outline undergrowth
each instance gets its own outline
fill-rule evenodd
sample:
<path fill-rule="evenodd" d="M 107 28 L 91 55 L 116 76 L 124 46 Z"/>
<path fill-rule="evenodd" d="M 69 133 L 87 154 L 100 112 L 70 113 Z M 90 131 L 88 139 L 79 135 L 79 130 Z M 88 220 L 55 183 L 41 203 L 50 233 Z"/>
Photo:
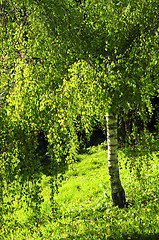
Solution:
<path fill-rule="evenodd" d="M 158 151 L 151 152 L 150 165 L 143 164 L 140 170 L 140 178 L 135 170 L 125 166 L 126 158 L 122 149 L 119 152 L 120 177 L 126 193 L 127 207 L 123 209 L 116 207 L 112 207 L 107 166 L 107 150 L 103 150 L 103 147 L 97 147 L 89 148 L 87 152 L 79 155 L 77 162 L 70 166 L 63 177 L 59 191 L 55 196 L 54 212 L 52 209 L 50 195 L 50 176 L 43 175 L 39 184 L 42 190 L 41 195 L 45 200 L 41 201 L 38 216 L 35 217 L 34 209 L 30 198 L 25 196 L 20 198 L 18 191 L 16 196 L 11 196 L 8 200 L 10 210 L 3 218 L 3 224 L 0 235 L 0 239 L 5 240 L 21 240 L 26 239 L 30 240 L 74 239 L 110 239 L 114 240 L 121 239 L 140 239 L 155 240 L 159 239 L 159 189 L 158 183 L 159 179 L 158 168 Z M 30 184 L 29 189 L 30 193 L 35 186 Z"/>

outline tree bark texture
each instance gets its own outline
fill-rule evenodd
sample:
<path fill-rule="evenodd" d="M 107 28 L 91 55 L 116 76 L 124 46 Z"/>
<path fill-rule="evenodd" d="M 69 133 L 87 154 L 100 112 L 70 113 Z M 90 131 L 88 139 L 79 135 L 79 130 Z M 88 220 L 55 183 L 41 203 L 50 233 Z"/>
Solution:
<path fill-rule="evenodd" d="M 111 192 L 113 204 L 115 206 L 119 206 L 117 207 L 122 208 L 124 207 L 126 202 L 125 197 L 125 193 L 123 187 L 122 187 L 119 175 L 118 156 L 118 152 L 117 147 L 118 149 L 117 130 L 117 116 L 114 114 L 107 113 L 106 117 L 107 123 L 107 133 L 108 153 L 108 165 L 109 179 Z"/>

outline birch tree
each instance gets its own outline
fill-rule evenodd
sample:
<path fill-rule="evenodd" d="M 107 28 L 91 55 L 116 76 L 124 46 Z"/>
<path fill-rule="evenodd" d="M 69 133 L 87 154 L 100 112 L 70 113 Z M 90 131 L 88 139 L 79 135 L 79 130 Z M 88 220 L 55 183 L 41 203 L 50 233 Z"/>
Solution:
<path fill-rule="evenodd" d="M 13 94 L 9 97 L 7 109 L 8 113 L 8 119 L 18 126 L 27 130 L 27 134 L 33 130 L 42 129 L 49 140 L 51 156 L 54 164 L 59 167 L 64 155 L 67 162 L 76 155 L 78 146 L 76 133 L 81 127 L 87 132 L 91 131 L 91 119 L 95 116 L 100 122 L 105 121 L 107 115 L 108 157 L 109 177 L 113 203 L 115 206 L 124 207 L 125 203 L 125 193 L 120 181 L 117 154 L 117 131 L 116 116 L 122 111 L 126 113 L 133 109 L 137 109 L 141 117 L 145 118 L 145 109 L 151 110 L 151 97 L 158 94 L 158 21 L 157 17 L 158 5 L 158 1 L 145 0 L 141 1 L 116 1 L 112 0 L 108 1 L 104 0 L 100 1 L 93 0 L 75 1 L 74 0 L 62 1 L 46 0 L 30 2 L 24 0 L 23 2 L 30 10 L 30 28 L 28 45 L 30 62 L 26 64 L 27 57 L 17 65 L 23 70 L 16 73 L 18 81 Z M 40 59 L 40 62 L 32 63 L 33 58 Z M 34 5 L 34 11 L 31 10 Z"/>
<path fill-rule="evenodd" d="M 68 38 L 72 45 L 68 47 L 70 52 L 76 51 L 80 54 L 75 56 L 79 59 L 84 59 L 87 63 L 91 62 L 96 72 L 96 77 L 86 76 L 88 71 L 93 71 L 87 66 L 84 71 L 81 68 L 77 70 L 76 65 L 71 78 L 79 77 L 83 79 L 79 88 L 78 95 L 81 94 L 81 98 L 86 99 L 86 95 L 81 93 L 83 88 L 88 88 L 91 94 L 88 78 L 89 77 L 95 82 L 99 82 L 91 88 L 94 88 L 94 94 L 98 100 L 95 104 L 100 108 L 99 113 L 107 115 L 108 156 L 109 177 L 113 203 L 115 206 L 124 207 L 125 203 L 125 193 L 120 181 L 119 174 L 117 150 L 117 122 L 116 115 L 120 113 L 121 109 L 127 112 L 131 109 L 137 108 L 142 118 L 145 118 L 145 111 L 146 107 L 151 113 L 151 97 L 158 93 L 156 88 L 159 86 L 157 69 L 158 67 L 157 61 L 158 57 L 158 31 L 156 13 L 158 3 L 149 1 L 139 1 L 126 3 L 125 1 L 111 1 L 107 2 L 103 1 L 84 1 L 81 5 L 74 6 L 76 14 L 74 21 L 70 23 L 70 28 L 76 39 Z M 105 104 L 105 107 L 101 108 L 102 104 Z M 99 92 L 95 90 L 98 86 Z M 83 100 L 83 105 L 87 102 Z M 85 78 L 88 80 L 85 84 Z M 68 18 L 71 13 L 69 11 Z M 104 94 L 107 90 L 108 94 Z M 79 19 L 82 19 L 79 24 Z M 92 98 L 90 94 L 89 99 Z M 102 102 L 104 98 L 105 103 Z M 109 101 L 109 107 L 107 103 Z"/>

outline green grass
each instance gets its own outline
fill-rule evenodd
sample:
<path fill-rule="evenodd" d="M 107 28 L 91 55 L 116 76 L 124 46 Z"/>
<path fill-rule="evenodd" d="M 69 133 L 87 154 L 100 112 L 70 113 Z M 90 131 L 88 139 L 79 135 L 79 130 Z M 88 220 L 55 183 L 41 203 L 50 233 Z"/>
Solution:
<path fill-rule="evenodd" d="M 27 207 L 26 200 L 18 202 L 16 198 L 13 203 L 15 206 L 13 216 L 6 218 L 5 223 L 1 230 L 0 239 L 9 240 L 36 239 L 34 240 L 73 239 L 112 239 L 116 240 L 121 239 L 150 239 L 159 240 L 159 189 L 158 183 L 159 179 L 158 168 L 158 156 L 156 150 L 151 156 L 151 166 L 147 167 L 144 163 L 139 177 L 135 170 L 130 172 L 129 169 L 125 169 L 124 163 L 125 159 L 122 150 L 119 151 L 120 171 L 121 181 L 126 193 L 126 198 L 129 204 L 128 208 L 120 209 L 116 207 L 112 207 L 107 166 L 107 151 L 98 147 L 89 149 L 87 153 L 78 155 L 78 161 L 71 166 L 66 172 L 58 194 L 55 196 L 57 211 L 56 213 L 51 212 L 49 176 L 43 175 L 41 184 L 44 201 L 41 205 L 41 211 L 39 214 L 39 223 L 34 220 L 32 211 Z"/>

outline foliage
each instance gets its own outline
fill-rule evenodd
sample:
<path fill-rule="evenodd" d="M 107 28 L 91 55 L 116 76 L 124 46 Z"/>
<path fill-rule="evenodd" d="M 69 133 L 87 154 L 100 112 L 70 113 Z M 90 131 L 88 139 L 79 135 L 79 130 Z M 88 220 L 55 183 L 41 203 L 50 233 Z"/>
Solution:
<path fill-rule="evenodd" d="M 21 193 L 18 197 L 20 202 L 24 200 L 26 208 L 34 213 L 34 221 L 39 222 L 41 217 L 40 207 L 43 200 L 41 182 L 41 157 L 38 152 L 38 134 L 41 130 L 48 142 L 48 148 L 51 158 L 51 211 L 55 211 L 56 207 L 53 200 L 57 184 L 57 178 L 58 170 L 61 166 L 69 164 L 76 159 L 79 146 L 77 133 L 84 131 L 90 136 L 94 122 L 98 120 L 105 126 L 105 112 L 110 109 L 118 113 L 122 110 L 126 114 L 131 110 L 136 109 L 143 120 L 146 121 L 145 109 L 146 106 L 151 114 L 152 108 L 150 100 L 152 96 L 158 95 L 158 21 L 157 17 L 158 1 L 131 1 L 127 3 L 123 1 L 80 1 L 44 1 L 14 0 L 1 1 L 0 15 L 1 19 L 0 29 L 2 36 L 2 40 L 0 44 L 1 57 L 0 114 L 0 139 L 1 143 L 0 158 L 1 209 L 2 213 L 1 226 L 6 221 L 11 223 L 10 230 L 14 227 L 15 221 L 11 222 L 9 216 L 14 210 L 13 200 L 17 200 L 16 193 Z"/>

